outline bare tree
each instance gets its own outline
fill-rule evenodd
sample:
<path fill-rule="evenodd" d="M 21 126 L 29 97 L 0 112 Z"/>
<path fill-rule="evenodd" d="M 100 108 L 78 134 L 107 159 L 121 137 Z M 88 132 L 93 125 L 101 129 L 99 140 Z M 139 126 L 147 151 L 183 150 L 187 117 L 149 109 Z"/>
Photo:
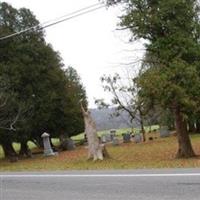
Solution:
<path fill-rule="evenodd" d="M 141 99 L 140 93 L 140 89 L 137 85 L 137 79 L 128 74 L 126 78 L 126 83 L 123 82 L 121 76 L 120 78 L 119 74 L 115 74 L 113 77 L 109 75 L 109 76 L 104 75 L 101 79 L 102 83 L 104 84 L 103 87 L 105 91 L 109 92 L 113 95 L 112 104 L 113 105 L 106 104 L 103 99 L 96 100 L 96 104 L 100 107 L 116 106 L 116 116 L 119 116 L 121 111 L 123 111 L 127 112 L 130 117 L 130 123 L 132 124 L 134 120 L 135 121 L 139 123 L 143 137 L 143 141 L 146 141 L 146 138 L 144 125 L 145 117 L 147 114 L 149 110 L 149 108 L 147 108 L 146 103 L 142 97 Z"/>
<path fill-rule="evenodd" d="M 85 110 L 81 103 L 81 107 L 84 119 L 85 127 L 85 133 L 87 137 L 88 145 L 88 159 L 92 159 L 91 158 L 95 161 L 99 159 L 99 160 L 103 160 L 104 156 L 108 156 L 108 154 L 106 150 L 104 145 L 100 143 L 100 141 L 97 134 L 96 124 L 95 123 L 91 116 L 90 112 Z"/>

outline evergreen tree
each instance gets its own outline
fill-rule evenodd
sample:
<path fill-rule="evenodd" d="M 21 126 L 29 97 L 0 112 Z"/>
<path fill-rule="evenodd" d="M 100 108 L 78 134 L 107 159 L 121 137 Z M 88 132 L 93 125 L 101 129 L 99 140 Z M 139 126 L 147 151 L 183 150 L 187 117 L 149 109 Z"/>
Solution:
<path fill-rule="evenodd" d="M 192 157 L 194 154 L 188 134 L 187 129 L 187 114 L 192 111 L 197 111 L 199 107 L 200 97 L 200 93 L 199 58 L 200 54 L 199 35 L 199 17 L 198 19 L 199 9 L 198 2 L 194 0 L 175 0 L 128 0 L 124 1 L 120 1 L 125 7 L 125 12 L 121 17 L 121 26 L 130 30 L 133 38 L 141 38 L 147 41 L 146 46 L 147 52 L 150 59 L 146 60 L 146 67 L 138 82 L 146 95 L 155 97 L 162 106 L 171 110 L 174 115 L 176 123 L 176 129 L 179 147 L 178 148 L 177 157 Z M 107 1 L 112 4 L 118 1 Z"/>
<path fill-rule="evenodd" d="M 28 150 L 27 141 L 32 140 L 39 145 L 42 145 L 41 134 L 45 131 L 50 133 L 52 137 L 58 137 L 64 130 L 69 136 L 80 133 L 83 129 L 83 121 L 80 106 L 78 102 L 78 98 L 84 98 L 85 104 L 87 102 L 84 88 L 82 86 L 79 78 L 71 76 L 63 70 L 63 64 L 58 52 L 55 52 L 51 46 L 45 42 L 43 30 L 38 29 L 33 29 L 25 33 L 14 37 L 0 40 L 0 78 L 2 81 L 0 85 L 0 106 L 2 103 L 0 119 L 0 141 L 7 156 L 16 155 L 12 146 L 12 141 L 20 141 L 22 149 L 19 153 L 28 155 Z M 18 10 L 14 8 L 6 3 L 0 3 L 0 37 L 4 36 L 35 26 L 39 26 L 39 22 L 29 9 L 23 8 Z M 69 86 L 73 81 L 74 89 L 69 89 Z"/>

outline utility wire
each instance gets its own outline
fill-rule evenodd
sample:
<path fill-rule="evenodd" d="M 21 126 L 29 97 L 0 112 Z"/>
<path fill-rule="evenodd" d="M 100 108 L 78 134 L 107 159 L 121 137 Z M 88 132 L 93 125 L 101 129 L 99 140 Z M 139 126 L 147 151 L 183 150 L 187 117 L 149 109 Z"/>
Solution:
<path fill-rule="evenodd" d="M 75 11 L 62 16 L 54 19 L 49 20 L 41 24 L 44 24 L 42 25 L 50 23 L 54 21 L 58 21 L 62 19 L 62 18 L 66 18 L 67 17 L 78 13 L 82 11 L 84 11 L 97 6 L 101 5 L 101 3 L 98 3 L 91 5 L 80 9 Z"/>
<path fill-rule="evenodd" d="M 86 11 L 72 16 L 67 18 L 61 19 L 63 20 L 57 21 L 55 22 L 39 28 L 39 30 L 42 29 L 47 28 L 54 25 L 58 24 L 62 22 L 67 21 L 73 18 L 75 18 L 82 15 L 92 12 L 96 10 L 98 10 L 104 7 L 105 7 L 105 5 L 101 5 L 103 6 L 100 6 L 96 8 L 91 9 Z"/>
<path fill-rule="evenodd" d="M 63 22 L 75 18 L 79 16 L 84 15 L 88 13 L 93 12 L 106 6 L 99 3 L 83 8 L 73 12 L 60 17 L 53 20 L 50 20 L 41 24 L 39 24 L 35 26 L 31 27 L 21 31 L 8 35 L 0 38 L 0 41 L 17 36 L 18 35 L 25 33 L 32 30 L 39 30 L 47 28 Z M 55 22 L 52 22 L 53 21 Z M 45 25 L 46 24 L 48 25 Z"/>

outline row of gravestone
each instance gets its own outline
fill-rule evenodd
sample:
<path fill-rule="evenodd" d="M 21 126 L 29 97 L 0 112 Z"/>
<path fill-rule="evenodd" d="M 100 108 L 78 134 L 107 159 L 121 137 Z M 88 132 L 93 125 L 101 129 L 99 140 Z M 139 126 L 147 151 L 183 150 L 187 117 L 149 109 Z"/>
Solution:
<path fill-rule="evenodd" d="M 112 142 L 114 146 L 119 144 L 119 141 L 117 137 L 116 136 L 116 130 L 111 130 L 110 133 L 104 134 L 101 135 L 101 142 L 104 143 Z M 169 127 L 163 126 L 160 129 L 160 137 L 168 137 L 170 136 L 170 132 L 168 128 Z M 129 133 L 123 133 L 122 135 L 124 144 L 125 143 L 130 142 L 132 137 L 132 135 L 128 132 Z M 138 132 L 133 135 L 134 139 L 135 144 L 136 143 L 138 143 L 142 142 L 142 137 L 140 133 L 141 132 Z"/>
<path fill-rule="evenodd" d="M 103 134 L 101 136 L 101 142 L 103 143 L 107 143 L 112 142 L 113 145 L 117 145 L 119 144 L 119 140 L 116 135 L 116 132 L 109 132 L 111 133 Z M 123 133 L 122 135 L 123 139 L 123 143 L 126 143 L 131 142 L 132 135 L 130 134 L 132 133 Z M 140 143 L 142 140 L 142 138 L 140 134 L 136 134 L 135 133 L 134 138 L 135 143 Z"/>
<path fill-rule="evenodd" d="M 101 142 L 103 143 L 107 143 L 112 142 L 113 145 L 119 145 L 119 141 L 118 138 L 117 138 L 115 133 L 111 133 L 111 132 L 107 134 L 102 134 L 101 137 Z"/>
<path fill-rule="evenodd" d="M 103 143 L 112 142 L 113 145 L 119 145 L 119 141 L 117 137 L 116 136 L 116 130 L 111 130 L 109 134 L 102 134 L 101 137 L 101 142 Z M 49 139 L 49 135 L 48 133 L 44 133 L 40 136 L 43 138 L 44 150 L 44 155 L 47 156 L 56 155 L 56 153 L 52 150 Z M 67 140 L 66 139 L 62 145 L 61 143 L 61 147 L 64 149 L 62 150 L 71 150 L 75 149 L 75 145 L 73 140 L 69 138 Z M 166 137 L 170 136 L 170 133 L 167 127 L 165 126 L 164 126 L 160 128 L 160 137 Z M 122 134 L 123 138 L 123 142 L 126 143 L 131 141 L 131 139 L 132 135 L 129 133 L 124 133 Z M 135 143 L 139 143 L 142 141 L 142 137 L 141 134 L 136 134 L 135 133 L 134 138 Z"/>
<path fill-rule="evenodd" d="M 133 135 L 129 133 L 124 133 L 122 134 L 123 140 L 124 143 L 131 142 L 131 138 L 134 138 L 134 142 L 137 143 L 138 143 L 142 142 L 142 138 L 141 134 L 135 134 Z"/>

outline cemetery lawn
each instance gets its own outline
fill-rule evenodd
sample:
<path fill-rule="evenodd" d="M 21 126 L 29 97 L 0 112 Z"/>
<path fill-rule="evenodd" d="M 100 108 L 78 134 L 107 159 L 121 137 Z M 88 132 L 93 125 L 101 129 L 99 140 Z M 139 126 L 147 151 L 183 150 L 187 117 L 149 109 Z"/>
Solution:
<path fill-rule="evenodd" d="M 112 144 L 107 144 L 106 146 L 111 158 L 108 158 L 103 161 L 87 161 L 87 149 L 83 146 L 77 147 L 74 151 L 70 151 L 60 152 L 58 156 L 52 157 L 44 157 L 40 154 L 34 155 L 32 159 L 22 159 L 15 163 L 11 163 L 3 159 L 0 160 L 0 171 L 39 171 L 62 170 L 76 170 L 109 169 L 122 169 L 163 168 L 187 168 L 200 167 L 200 156 L 190 159 L 175 159 L 175 154 L 177 150 L 177 142 L 175 136 L 170 136 L 172 137 L 155 139 L 152 141 L 148 141 L 144 143 L 136 144 L 134 142 L 128 143 L 123 143 L 118 146 L 112 146 Z M 191 135 L 192 143 L 196 154 L 200 155 L 200 134 L 198 135 Z"/>

